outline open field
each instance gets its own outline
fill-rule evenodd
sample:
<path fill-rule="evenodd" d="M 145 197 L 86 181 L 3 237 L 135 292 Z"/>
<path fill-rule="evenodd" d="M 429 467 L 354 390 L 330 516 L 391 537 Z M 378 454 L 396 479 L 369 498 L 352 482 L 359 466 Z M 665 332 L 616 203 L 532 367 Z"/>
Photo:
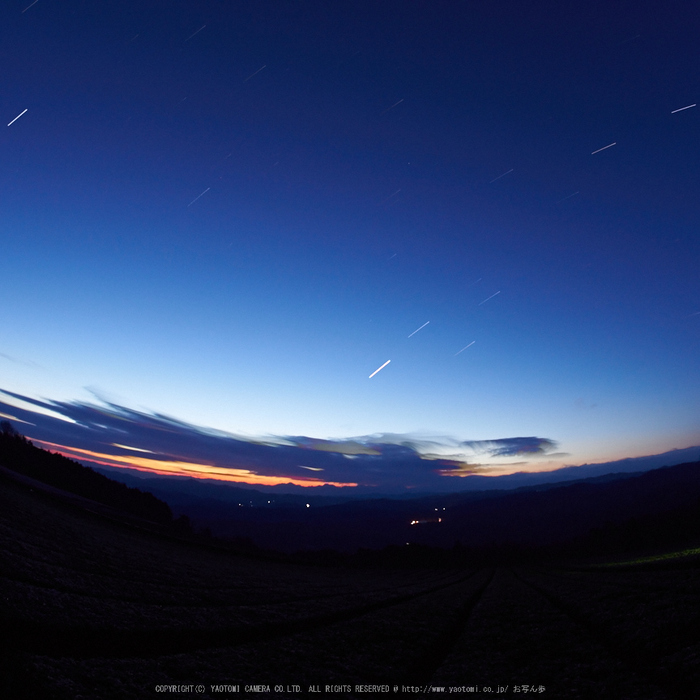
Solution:
<path fill-rule="evenodd" d="M 308 697 L 310 685 L 323 691 L 315 697 L 368 697 L 355 689 L 355 684 L 388 684 L 393 696 L 393 686 L 419 686 L 464 687 L 470 697 L 492 697 L 500 686 L 505 696 L 523 695 L 523 686 L 545 687 L 541 695 L 552 698 L 693 698 L 700 686 L 700 568 L 582 570 L 503 566 L 426 570 L 324 568 L 248 558 L 166 537 L 114 521 L 3 478 L 0 485 L 0 634 L 2 641 L 1 696 L 16 698 L 120 698 L 187 697 L 212 698 L 260 696 L 244 689 L 246 685 L 270 685 L 272 697 Z M 159 684 L 204 684 L 204 692 L 157 693 Z M 239 685 L 239 692 L 214 692 L 212 685 Z M 351 686 L 348 690 L 325 694 L 324 685 Z"/>

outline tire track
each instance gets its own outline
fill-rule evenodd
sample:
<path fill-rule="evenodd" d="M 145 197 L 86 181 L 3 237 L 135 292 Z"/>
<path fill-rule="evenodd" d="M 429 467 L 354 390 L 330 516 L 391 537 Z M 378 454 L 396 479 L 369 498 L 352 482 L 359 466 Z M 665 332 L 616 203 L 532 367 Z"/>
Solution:
<path fill-rule="evenodd" d="M 631 674 L 666 691 L 672 697 L 691 700 L 697 697 L 697 689 L 691 690 L 678 669 L 664 669 L 659 664 L 661 649 L 650 649 L 631 640 L 617 639 L 576 605 L 511 570 L 514 578 L 540 595 L 553 607 L 563 614 L 577 626 L 586 637 L 603 648 Z M 680 642 L 680 646 L 687 646 L 688 636 Z M 697 638 L 697 625 L 693 626 Z"/>
<path fill-rule="evenodd" d="M 598 604 L 603 603 L 603 592 L 604 588 L 628 594 L 628 602 L 640 606 L 661 600 L 660 595 L 671 595 L 690 596 L 693 600 L 685 602 L 688 610 L 680 627 L 676 627 L 672 635 L 666 634 L 663 638 L 655 637 L 654 655 L 660 653 L 671 654 L 688 646 L 689 640 L 700 644 L 700 613 L 697 612 L 698 588 L 687 584 L 681 586 L 650 584 L 646 586 L 644 582 L 634 581 L 611 581 L 603 577 L 598 582 L 592 577 L 585 579 L 573 578 L 545 570 L 537 570 L 537 575 L 550 576 L 572 586 L 579 586 L 589 593 L 592 589 L 599 599 Z M 608 634 L 603 625 L 592 620 L 587 616 L 591 623 L 604 634 Z M 651 653 L 647 648 L 636 642 L 639 652 Z M 632 595 L 648 594 L 645 598 L 633 598 Z M 561 601 L 562 597 L 550 592 L 548 593 Z M 630 642 L 621 643 L 626 648 Z M 530 581 L 528 585 L 537 586 Z"/>
<path fill-rule="evenodd" d="M 231 587 L 230 589 L 209 587 L 220 595 L 218 600 L 195 602 L 176 602 L 160 593 L 161 597 L 144 595 L 114 594 L 93 593 L 70 585 L 57 582 L 49 583 L 42 582 L 26 574 L 17 573 L 12 575 L 0 574 L 0 581 L 4 580 L 27 585 L 46 591 L 66 594 L 89 600 L 93 600 L 158 605 L 174 609 L 183 608 L 228 608 L 241 604 L 224 598 L 235 596 L 245 596 L 246 591 Z M 413 582 L 391 586 L 387 584 L 371 589 L 345 590 L 333 593 L 304 595 L 266 600 L 253 603 L 245 603 L 246 609 L 320 600 L 329 600 L 335 598 L 363 597 L 367 598 L 397 590 L 415 588 L 421 584 Z M 173 587 L 161 585 L 176 594 L 193 586 L 191 584 Z M 454 573 L 447 575 L 433 578 L 431 582 L 435 583 L 456 577 Z M 112 580 L 123 585 L 126 581 L 121 580 L 115 576 L 109 576 Z"/>
<path fill-rule="evenodd" d="M 36 623 L 15 619 L 0 619 L 0 636 L 3 646 L 29 653 L 60 657 L 93 658 L 97 657 L 120 658 L 149 658 L 157 656 L 198 651 L 211 648 L 235 646 L 255 642 L 266 641 L 279 637 L 306 632 L 330 625 L 350 621 L 373 612 L 394 607 L 468 581 L 479 572 L 475 571 L 458 579 L 419 591 L 390 597 L 382 600 L 311 616 L 253 626 L 239 625 L 215 629 L 135 630 L 99 629 L 77 626 L 73 627 Z"/>
<path fill-rule="evenodd" d="M 412 664 L 406 681 L 409 685 L 420 686 L 428 685 L 429 681 L 451 652 L 466 629 L 472 612 L 481 599 L 492 580 L 496 570 L 491 568 L 484 583 L 479 586 L 467 599 L 461 607 L 455 612 L 453 621 L 441 636 L 431 647 L 429 652 L 418 659 Z"/>

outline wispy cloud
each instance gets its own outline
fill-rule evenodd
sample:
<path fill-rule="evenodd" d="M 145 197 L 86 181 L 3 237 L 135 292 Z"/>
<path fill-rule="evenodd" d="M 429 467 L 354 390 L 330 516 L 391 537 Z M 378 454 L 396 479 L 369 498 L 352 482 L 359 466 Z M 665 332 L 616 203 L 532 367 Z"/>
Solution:
<path fill-rule="evenodd" d="M 549 439 L 536 437 L 514 437 L 510 438 L 476 441 L 465 441 L 461 443 L 462 446 L 467 447 L 479 452 L 485 452 L 489 454 L 493 457 L 503 457 L 533 455 L 543 455 L 555 449 L 557 443 Z"/>
<path fill-rule="evenodd" d="M 223 431 L 194 425 L 162 414 L 139 411 L 102 399 L 99 405 L 82 401 L 68 402 L 33 398 L 0 389 L 6 400 L 0 402 L 0 410 L 7 405 L 18 420 L 33 424 L 32 430 L 25 430 L 28 437 L 47 448 L 78 460 L 115 468 L 128 468 L 159 474 L 213 479 L 265 486 L 287 484 L 302 486 L 373 487 L 379 491 L 398 492 L 406 490 L 452 490 L 461 486 L 458 480 L 446 478 L 489 473 L 490 466 L 478 457 L 539 456 L 555 447 L 554 441 L 543 438 L 510 438 L 482 441 L 460 441 L 450 436 L 383 433 L 356 437 L 324 439 L 302 436 L 278 436 L 244 437 Z"/>
<path fill-rule="evenodd" d="M 13 356 L 0 352 L 0 358 L 14 363 L 31 367 L 37 367 L 39 366 L 35 363 L 19 359 Z"/>

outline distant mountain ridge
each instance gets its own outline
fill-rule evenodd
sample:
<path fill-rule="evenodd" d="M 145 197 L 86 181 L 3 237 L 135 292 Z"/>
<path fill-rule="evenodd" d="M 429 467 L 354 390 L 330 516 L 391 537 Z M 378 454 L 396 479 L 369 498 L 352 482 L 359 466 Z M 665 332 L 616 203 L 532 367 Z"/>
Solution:
<path fill-rule="evenodd" d="M 545 472 L 517 472 L 513 474 L 495 477 L 476 475 L 464 476 L 465 486 L 464 491 L 480 491 L 496 489 L 510 490 L 525 487 L 576 481 L 607 475 L 639 473 L 664 467 L 700 460 L 700 446 L 692 446 L 687 448 L 675 449 L 660 454 L 628 458 L 608 462 L 568 466 Z"/>
<path fill-rule="evenodd" d="M 208 527 L 215 535 L 250 539 L 259 547 L 288 551 L 318 549 L 334 549 L 347 552 L 362 548 L 376 549 L 409 542 L 435 547 L 449 548 L 457 544 L 468 547 L 487 547 L 505 545 L 544 547 L 588 536 L 596 530 L 615 528 L 635 519 L 656 518 L 664 529 L 675 537 L 694 536 L 694 529 L 679 530 L 676 523 L 700 521 L 700 461 L 638 472 L 608 474 L 558 483 L 543 483 L 516 488 L 432 495 L 411 498 L 375 498 L 334 500 L 329 498 L 276 495 L 232 487 L 228 490 L 194 480 L 160 485 L 149 479 L 148 484 L 177 511 L 185 513 L 198 527 Z"/>
<path fill-rule="evenodd" d="M 393 544 L 404 545 L 408 543 L 447 548 L 459 545 L 473 548 L 499 546 L 546 547 L 586 537 L 597 530 L 629 524 L 641 519 L 668 517 L 670 538 L 700 536 L 700 462 L 693 462 L 610 479 L 593 479 L 543 488 L 489 493 L 428 497 L 414 501 L 379 499 L 352 501 L 332 506 L 278 512 L 257 508 L 239 508 L 237 512 L 217 520 L 217 512 L 209 512 L 208 524 L 214 532 L 251 537 L 260 547 L 283 547 L 288 550 L 329 548 L 350 551 L 359 548 L 380 548 Z M 696 522 L 695 531 L 675 531 L 673 522 Z"/>
<path fill-rule="evenodd" d="M 272 499 L 286 504 L 313 502 L 330 505 L 350 500 L 374 498 L 407 499 L 411 500 L 432 495 L 460 496 L 470 492 L 509 491 L 525 488 L 535 488 L 608 476 L 615 478 L 692 461 L 700 458 L 700 446 L 676 449 L 661 454 L 631 458 L 603 463 L 564 467 L 558 470 L 543 472 L 518 472 L 513 474 L 495 477 L 472 475 L 459 479 L 464 488 L 460 490 L 451 488 L 437 494 L 420 492 L 382 493 L 373 488 L 341 488 L 333 486 L 305 487 L 288 484 L 270 487 L 187 477 L 158 476 L 126 468 L 108 468 L 97 465 L 93 466 L 94 470 L 129 485 L 144 488 L 158 494 L 172 505 L 187 503 L 192 500 L 211 499 L 235 503 L 252 501 L 261 505 Z"/>

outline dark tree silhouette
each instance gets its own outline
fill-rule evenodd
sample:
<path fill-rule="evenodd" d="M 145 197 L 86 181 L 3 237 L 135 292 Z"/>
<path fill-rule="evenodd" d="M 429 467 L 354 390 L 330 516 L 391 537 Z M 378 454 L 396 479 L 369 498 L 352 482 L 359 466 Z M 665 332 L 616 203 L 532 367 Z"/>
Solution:
<path fill-rule="evenodd" d="M 15 429 L 8 421 L 1 421 L 0 426 L 0 465 L 52 486 L 160 524 L 173 524 L 173 516 L 170 507 L 150 493 L 126 486 L 57 453 L 52 453 L 35 446 Z M 181 520 L 177 524 L 177 530 L 183 534 L 191 532 L 190 522 Z"/>
<path fill-rule="evenodd" d="M 14 428 L 9 421 L 5 420 L 0 423 L 0 429 L 3 435 L 7 436 L 12 437 L 19 435 L 17 431 Z"/>

